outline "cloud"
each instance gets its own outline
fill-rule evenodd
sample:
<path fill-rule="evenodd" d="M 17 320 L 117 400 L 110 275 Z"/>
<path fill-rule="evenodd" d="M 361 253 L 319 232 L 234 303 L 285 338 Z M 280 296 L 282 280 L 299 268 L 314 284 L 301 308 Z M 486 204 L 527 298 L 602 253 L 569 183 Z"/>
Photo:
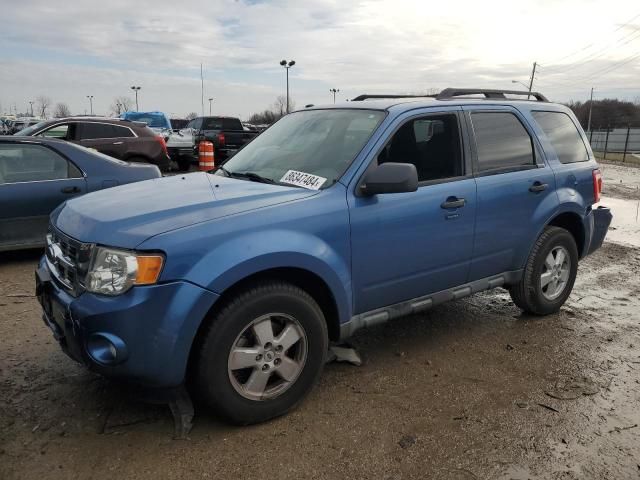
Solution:
<path fill-rule="evenodd" d="M 0 33 L 0 86 L 0 99 L 4 107 L 13 102 L 23 105 L 40 92 L 70 104 L 73 111 L 83 113 L 86 93 L 95 95 L 98 112 L 105 113 L 114 96 L 128 92 L 130 84 L 141 84 L 142 106 L 183 114 L 200 108 L 199 64 L 205 64 L 205 97 L 213 96 L 219 112 L 246 116 L 269 105 L 284 88 L 284 70 L 277 64 L 281 58 L 296 59 L 297 65 L 290 70 L 292 95 L 300 104 L 329 102 L 329 88 L 340 88 L 342 97 L 367 92 L 417 92 L 449 86 L 512 87 L 511 79 L 527 82 L 533 60 L 541 64 L 535 85 L 554 99 L 585 98 L 593 84 L 599 92 L 623 93 L 631 98 L 640 94 L 637 82 L 639 60 L 608 71 L 637 51 L 640 40 L 631 37 L 640 24 L 622 26 L 633 14 L 627 1 L 591 2 L 568 0 L 533 2 L 490 0 L 481 2 L 452 0 L 448 2 L 363 0 L 355 1 L 311 0 L 234 0 L 172 2 L 112 0 L 108 2 L 89 0 L 63 6 L 41 0 L 24 0 L 3 5 L 3 27 Z M 576 54 L 566 56 L 590 44 L 594 45 Z"/>

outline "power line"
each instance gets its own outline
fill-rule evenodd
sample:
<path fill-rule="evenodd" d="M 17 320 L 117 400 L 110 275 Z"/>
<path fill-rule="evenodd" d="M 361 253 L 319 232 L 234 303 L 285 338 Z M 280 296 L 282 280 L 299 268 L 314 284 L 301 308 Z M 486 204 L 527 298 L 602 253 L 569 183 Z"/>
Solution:
<path fill-rule="evenodd" d="M 555 66 L 550 66 L 540 65 L 545 70 L 551 70 L 552 73 L 557 72 L 559 73 L 559 70 L 573 70 L 571 69 L 579 68 L 580 64 L 586 64 L 586 63 L 601 57 L 609 52 L 607 51 L 614 47 L 620 47 L 633 41 L 640 37 L 640 28 L 637 28 L 632 32 L 596 51 L 583 58 L 568 64 Z M 627 40 L 622 43 L 618 43 L 624 40 Z"/>
<path fill-rule="evenodd" d="M 595 45 L 595 43 L 591 43 L 591 44 L 574 51 L 569 54 L 564 56 L 554 62 L 551 63 L 551 66 L 559 64 L 561 61 L 566 59 L 591 47 Z M 636 19 L 640 17 L 640 13 L 638 13 L 621 25 L 611 32 L 613 34 L 623 28 L 627 26 Z"/>

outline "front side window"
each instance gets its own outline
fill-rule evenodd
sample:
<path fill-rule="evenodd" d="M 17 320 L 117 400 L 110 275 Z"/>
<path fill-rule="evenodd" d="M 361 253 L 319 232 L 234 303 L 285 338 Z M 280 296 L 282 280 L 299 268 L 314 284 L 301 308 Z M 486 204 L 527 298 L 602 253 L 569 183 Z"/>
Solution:
<path fill-rule="evenodd" d="M 441 115 L 432 115 L 409 121 L 402 126 L 393 136 L 378 156 L 378 164 L 389 162 L 415 164 L 419 182 L 439 180 L 463 175 L 463 166 L 457 117 L 453 114 L 443 114 Z"/>
<path fill-rule="evenodd" d="M 564 164 L 584 161 L 588 161 L 588 154 L 584 143 L 575 125 L 568 115 L 562 112 L 556 112 L 534 111 L 532 115 L 547 137 L 555 151 L 560 162 Z"/>
<path fill-rule="evenodd" d="M 82 176 L 80 171 L 75 166 L 59 155 L 48 148 L 38 145 L 14 144 L 0 144 L 0 184 L 54 180 L 70 178 L 78 178 Z"/>
<path fill-rule="evenodd" d="M 40 137 L 41 136 L 49 138 L 68 139 L 72 139 L 69 135 L 69 124 L 60 124 L 62 125 L 57 125 L 40 133 Z"/>
<path fill-rule="evenodd" d="M 310 188 L 326 188 L 338 181 L 385 117 L 385 112 L 372 110 L 340 109 L 329 110 L 309 110 L 292 113 L 284 117 L 246 146 L 224 164 L 225 171 L 220 169 L 215 173 L 219 175 L 253 173 L 277 183 L 305 186 L 305 182 L 310 182 Z"/>
<path fill-rule="evenodd" d="M 476 144 L 478 167 L 479 172 L 497 172 L 504 170 L 527 168 L 535 165 L 535 159 L 532 140 L 525 128 L 514 114 L 506 112 L 478 112 L 471 115 Z"/>

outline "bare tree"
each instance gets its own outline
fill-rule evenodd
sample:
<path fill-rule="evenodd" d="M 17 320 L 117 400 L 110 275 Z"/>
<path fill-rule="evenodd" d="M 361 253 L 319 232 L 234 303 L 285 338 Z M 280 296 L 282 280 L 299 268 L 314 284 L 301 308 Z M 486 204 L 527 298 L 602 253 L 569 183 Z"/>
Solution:
<path fill-rule="evenodd" d="M 285 95 L 281 95 L 276 98 L 276 100 L 273 105 L 274 114 L 275 113 L 281 117 L 285 115 L 287 111 L 287 98 Z M 295 110 L 295 101 L 291 98 L 289 98 L 289 111 Z"/>
<path fill-rule="evenodd" d="M 198 117 L 198 114 L 196 112 L 192 112 L 188 114 L 187 114 L 185 118 L 185 119 L 190 120 L 191 120 Z"/>
<path fill-rule="evenodd" d="M 113 104 L 110 106 L 112 112 L 117 116 L 128 111 L 132 110 L 134 105 L 134 101 L 130 98 L 125 96 L 119 96 L 114 98 Z"/>
<path fill-rule="evenodd" d="M 48 110 L 51 105 L 52 101 L 50 97 L 43 95 L 41 95 L 36 98 L 37 109 L 41 118 L 46 119 Z"/>
<path fill-rule="evenodd" d="M 56 104 L 53 115 L 56 118 L 68 117 L 72 115 L 69 108 L 67 104 L 61 102 Z"/>

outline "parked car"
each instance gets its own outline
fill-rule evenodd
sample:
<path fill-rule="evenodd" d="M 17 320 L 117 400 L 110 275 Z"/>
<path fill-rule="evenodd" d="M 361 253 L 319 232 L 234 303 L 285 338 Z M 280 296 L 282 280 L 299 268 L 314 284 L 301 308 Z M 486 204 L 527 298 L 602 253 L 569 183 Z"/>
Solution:
<path fill-rule="evenodd" d="M 12 122 L 10 127 L 8 130 L 7 134 L 12 135 L 19 134 L 19 132 L 25 129 L 34 125 L 38 124 L 41 120 L 34 118 L 18 118 Z"/>
<path fill-rule="evenodd" d="M 194 150 L 194 140 L 191 130 L 186 128 L 172 132 L 166 142 L 168 153 L 171 159 L 178 165 L 178 169 L 182 171 L 187 171 L 191 165 L 193 163 L 197 161 L 197 156 Z"/>
<path fill-rule="evenodd" d="M 197 149 L 200 141 L 206 140 L 212 142 L 214 145 L 216 161 L 223 161 L 234 154 L 247 143 L 253 139 L 259 132 L 249 131 L 245 130 L 240 120 L 233 117 L 208 116 L 204 117 L 198 117 L 190 121 L 186 128 L 187 132 L 185 135 L 193 135 L 194 157 L 197 157 Z"/>
<path fill-rule="evenodd" d="M 170 170 L 171 163 L 164 138 L 155 133 L 143 123 L 128 120 L 92 117 L 69 117 L 45 121 L 39 123 L 21 132 L 20 135 L 37 136 L 41 137 L 62 139 L 88 147 L 115 158 L 129 162 L 152 163 L 163 171 Z"/>
<path fill-rule="evenodd" d="M 128 111 L 121 114 L 120 117 L 125 120 L 140 122 L 145 124 L 158 135 L 160 135 L 167 139 L 172 130 L 172 126 L 168 117 L 165 113 L 157 111 L 145 112 L 138 112 Z"/>
<path fill-rule="evenodd" d="M 49 220 L 49 215 L 58 205 L 71 198 L 90 192 L 128 183 L 161 177 L 159 170 L 152 165 L 126 163 L 76 145 L 52 139 L 11 136 L 0 138 L 0 228 L 0 251 L 44 246 Z"/>
<path fill-rule="evenodd" d="M 118 195 L 100 191 L 68 202 L 52 214 L 50 245 L 37 270 L 37 290 L 46 322 L 69 355 L 97 372 L 152 387 L 178 387 L 188 379 L 190 387 L 213 410 L 234 423 L 249 424 L 282 415 L 300 402 L 321 374 L 329 342 L 344 340 L 358 330 L 498 286 L 508 289 L 516 306 L 534 315 L 556 313 L 572 291 L 579 260 L 601 246 L 611 219 L 611 212 L 598 204 L 603 180 L 586 137 L 572 111 L 533 92 L 531 101 L 506 98 L 516 92 L 446 89 L 435 98 L 391 98 L 368 101 L 366 95 L 344 104 L 310 108 L 285 116 L 212 173 L 199 172 L 118 188 Z"/>

